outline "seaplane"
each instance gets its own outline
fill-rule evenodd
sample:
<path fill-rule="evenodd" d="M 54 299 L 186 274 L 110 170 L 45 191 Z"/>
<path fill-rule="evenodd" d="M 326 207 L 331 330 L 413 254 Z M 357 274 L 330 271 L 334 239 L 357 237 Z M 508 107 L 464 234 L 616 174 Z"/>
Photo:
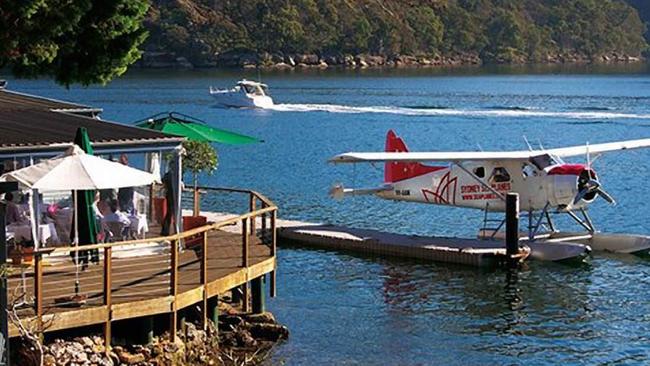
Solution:
<path fill-rule="evenodd" d="M 615 200 L 604 188 L 592 164 L 604 153 L 650 147 L 650 139 L 633 140 L 549 149 L 533 149 L 528 143 L 528 150 L 510 151 L 410 152 L 403 140 L 391 130 L 387 133 L 384 152 L 349 152 L 332 157 L 330 163 L 384 163 L 384 183 L 376 188 L 354 189 L 335 183 L 329 194 L 338 200 L 346 196 L 372 195 L 389 200 L 453 206 L 475 209 L 484 211 L 484 223 L 477 236 L 481 239 L 502 239 L 505 219 L 492 219 L 490 215 L 500 215 L 505 212 L 505 195 L 511 191 L 519 194 L 520 213 L 528 218 L 528 231 L 520 234 L 520 242 L 530 247 L 532 259 L 557 260 L 588 254 L 591 250 L 646 255 L 650 254 L 650 236 L 626 234 L 608 234 L 597 231 L 587 211 L 589 205 L 601 198 L 611 204 L 616 204 Z M 566 213 L 581 230 L 574 232 L 560 232 L 554 223 L 554 216 Z M 566 164 L 562 158 L 586 156 L 586 164 Z"/>

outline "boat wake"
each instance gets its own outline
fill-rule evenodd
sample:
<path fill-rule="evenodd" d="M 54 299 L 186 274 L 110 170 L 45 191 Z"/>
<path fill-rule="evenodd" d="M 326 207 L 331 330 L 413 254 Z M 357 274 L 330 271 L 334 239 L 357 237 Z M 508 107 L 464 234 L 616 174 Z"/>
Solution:
<path fill-rule="evenodd" d="M 650 119 L 650 114 L 620 113 L 608 111 L 547 111 L 531 108 L 514 107 L 506 108 L 501 107 L 499 108 L 480 110 L 447 108 L 417 107 L 419 108 L 405 107 L 375 106 L 353 106 L 330 104 L 276 104 L 265 109 L 284 112 L 318 112 L 341 113 L 379 113 L 412 116 L 455 116 L 478 117 L 504 117 L 508 118 L 525 117 L 545 117 L 575 119 Z"/>

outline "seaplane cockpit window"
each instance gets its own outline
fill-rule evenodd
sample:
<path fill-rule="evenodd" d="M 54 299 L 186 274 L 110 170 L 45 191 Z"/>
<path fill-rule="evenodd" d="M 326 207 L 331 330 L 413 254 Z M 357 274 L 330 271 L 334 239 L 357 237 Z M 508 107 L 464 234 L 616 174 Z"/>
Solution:
<path fill-rule="evenodd" d="M 508 182 L 511 180 L 510 176 L 508 172 L 505 168 L 501 167 L 495 167 L 493 170 L 489 180 L 490 183 L 495 183 Z"/>
<path fill-rule="evenodd" d="M 485 176 L 485 168 L 483 167 L 478 167 L 473 170 L 473 171 L 476 176 L 476 177 L 480 178 L 484 178 Z"/>
<path fill-rule="evenodd" d="M 547 167 L 555 165 L 561 163 L 560 159 L 549 154 L 545 154 L 536 156 L 530 158 L 530 162 L 534 165 L 540 170 L 542 170 Z"/>
<path fill-rule="evenodd" d="M 527 177 L 536 176 L 537 174 L 537 170 L 532 164 L 528 163 L 524 163 L 522 166 L 522 175 L 525 179 Z"/>
<path fill-rule="evenodd" d="M 268 89 L 269 88 L 265 86 L 261 86 L 261 89 L 263 93 L 263 95 L 270 96 L 270 94 Z"/>

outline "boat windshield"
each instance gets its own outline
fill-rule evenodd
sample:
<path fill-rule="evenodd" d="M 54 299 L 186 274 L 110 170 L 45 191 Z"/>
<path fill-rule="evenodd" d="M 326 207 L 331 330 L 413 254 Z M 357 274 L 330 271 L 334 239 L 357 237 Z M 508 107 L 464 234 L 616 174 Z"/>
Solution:
<path fill-rule="evenodd" d="M 242 86 L 245 90 L 247 94 L 252 94 L 257 96 L 261 96 L 268 95 L 266 87 L 260 86 L 261 85 L 242 84 Z"/>

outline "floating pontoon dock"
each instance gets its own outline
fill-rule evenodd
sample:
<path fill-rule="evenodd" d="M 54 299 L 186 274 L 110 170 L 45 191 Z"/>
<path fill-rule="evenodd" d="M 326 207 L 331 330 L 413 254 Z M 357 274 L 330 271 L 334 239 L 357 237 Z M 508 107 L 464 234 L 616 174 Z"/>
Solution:
<path fill-rule="evenodd" d="M 354 252 L 374 255 L 400 257 L 483 267 L 497 265 L 507 260 L 505 244 L 503 240 L 486 240 L 420 236 L 389 233 L 375 230 L 359 229 L 323 224 L 318 224 L 284 220 L 278 219 L 276 224 L 278 229 L 277 235 L 284 243 L 291 242 L 310 247 Z M 227 214 L 202 212 L 211 221 L 221 221 L 231 217 Z M 234 232 L 240 232 L 241 228 L 234 226 L 225 229 Z"/>

